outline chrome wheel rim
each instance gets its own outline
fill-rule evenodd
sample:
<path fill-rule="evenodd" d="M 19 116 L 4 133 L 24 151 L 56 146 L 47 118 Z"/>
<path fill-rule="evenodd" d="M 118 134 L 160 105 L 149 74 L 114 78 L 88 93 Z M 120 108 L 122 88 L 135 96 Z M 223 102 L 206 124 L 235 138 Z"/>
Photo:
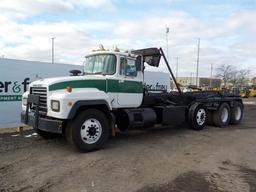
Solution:
<path fill-rule="evenodd" d="M 241 108 L 238 106 L 235 108 L 235 120 L 238 120 L 236 121 L 240 120 L 242 112 Z"/>
<path fill-rule="evenodd" d="M 202 125 L 205 123 L 206 117 L 206 110 L 202 108 L 198 110 L 196 117 L 197 124 L 201 126 Z"/>
<path fill-rule="evenodd" d="M 229 115 L 228 109 L 226 107 L 222 109 L 221 116 L 221 120 L 223 123 L 227 122 Z"/>
<path fill-rule="evenodd" d="M 81 137 L 84 143 L 85 142 L 87 144 L 93 144 L 97 142 L 101 136 L 102 132 L 102 127 L 100 123 L 97 119 L 91 118 L 89 119 L 88 119 L 82 124 L 80 132 Z"/>

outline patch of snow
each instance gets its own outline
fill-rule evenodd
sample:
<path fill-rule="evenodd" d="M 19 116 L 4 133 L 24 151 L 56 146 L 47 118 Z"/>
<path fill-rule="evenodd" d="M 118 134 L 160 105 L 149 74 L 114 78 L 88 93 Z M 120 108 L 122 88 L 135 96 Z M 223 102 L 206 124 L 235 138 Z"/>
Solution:
<path fill-rule="evenodd" d="M 33 137 L 31 136 L 37 137 L 38 134 L 37 133 L 33 133 L 31 134 L 25 135 L 26 138 Z"/>

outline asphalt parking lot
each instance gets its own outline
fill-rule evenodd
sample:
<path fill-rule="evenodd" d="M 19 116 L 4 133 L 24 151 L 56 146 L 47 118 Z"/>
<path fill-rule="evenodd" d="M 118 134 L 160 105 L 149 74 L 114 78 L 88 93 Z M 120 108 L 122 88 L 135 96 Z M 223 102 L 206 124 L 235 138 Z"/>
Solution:
<path fill-rule="evenodd" d="M 80 153 L 72 149 L 62 137 L 51 140 L 44 140 L 38 136 L 31 130 L 20 133 L 0 133 L 0 192 L 19 191 L 54 191 L 109 192 L 178 192 L 183 191 L 196 192 L 200 191 L 205 192 L 256 192 L 256 184 L 256 98 L 244 99 L 245 105 L 245 112 L 244 119 L 241 125 L 223 128 L 209 127 L 202 131 L 196 131 L 190 130 L 186 127 L 177 127 L 140 131 L 135 131 L 118 135 L 107 143 L 105 149 L 89 153 Z"/>

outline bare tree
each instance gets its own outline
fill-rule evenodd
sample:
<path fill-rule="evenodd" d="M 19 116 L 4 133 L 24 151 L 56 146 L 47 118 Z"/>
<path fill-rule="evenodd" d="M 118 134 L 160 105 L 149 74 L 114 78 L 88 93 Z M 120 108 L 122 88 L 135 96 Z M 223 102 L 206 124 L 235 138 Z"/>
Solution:
<path fill-rule="evenodd" d="M 227 85 L 227 83 L 231 83 L 231 84 L 239 86 L 243 85 L 247 82 L 249 73 L 250 71 L 247 69 L 245 69 L 237 70 L 234 66 L 230 65 L 222 65 L 218 68 L 217 69 L 217 73 L 216 77 L 221 78 L 223 80 L 224 86 L 225 88 Z"/>
<path fill-rule="evenodd" d="M 248 82 L 249 78 L 250 70 L 248 69 L 241 69 L 243 70 L 239 70 L 237 76 L 238 82 L 236 82 L 240 85 L 243 85 Z"/>
<path fill-rule="evenodd" d="M 221 65 L 221 66 L 217 68 L 217 72 L 216 77 L 221 78 L 223 80 L 224 86 L 225 87 L 227 86 L 227 82 L 228 84 L 232 79 L 233 75 L 234 77 L 234 73 L 235 69 L 234 66 L 230 65 L 226 65 L 225 64 Z"/>

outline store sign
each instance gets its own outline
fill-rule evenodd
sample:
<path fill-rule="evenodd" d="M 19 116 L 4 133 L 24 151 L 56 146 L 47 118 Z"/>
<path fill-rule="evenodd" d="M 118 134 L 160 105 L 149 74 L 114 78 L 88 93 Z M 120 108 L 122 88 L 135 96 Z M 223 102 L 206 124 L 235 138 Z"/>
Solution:
<path fill-rule="evenodd" d="M 167 73 L 161 72 L 145 71 L 144 77 L 145 87 L 148 91 L 163 91 L 170 92 L 170 75 Z"/>
<path fill-rule="evenodd" d="M 26 91 L 30 82 L 30 78 L 27 77 L 21 82 L 17 80 L 15 81 L 0 81 L 0 102 L 17 101 L 21 101 L 21 99 L 22 93 Z"/>
<path fill-rule="evenodd" d="M 169 86 L 162 84 L 161 84 L 158 82 L 154 83 L 156 84 L 145 84 L 147 90 L 150 91 L 167 91 L 167 87 Z"/>

